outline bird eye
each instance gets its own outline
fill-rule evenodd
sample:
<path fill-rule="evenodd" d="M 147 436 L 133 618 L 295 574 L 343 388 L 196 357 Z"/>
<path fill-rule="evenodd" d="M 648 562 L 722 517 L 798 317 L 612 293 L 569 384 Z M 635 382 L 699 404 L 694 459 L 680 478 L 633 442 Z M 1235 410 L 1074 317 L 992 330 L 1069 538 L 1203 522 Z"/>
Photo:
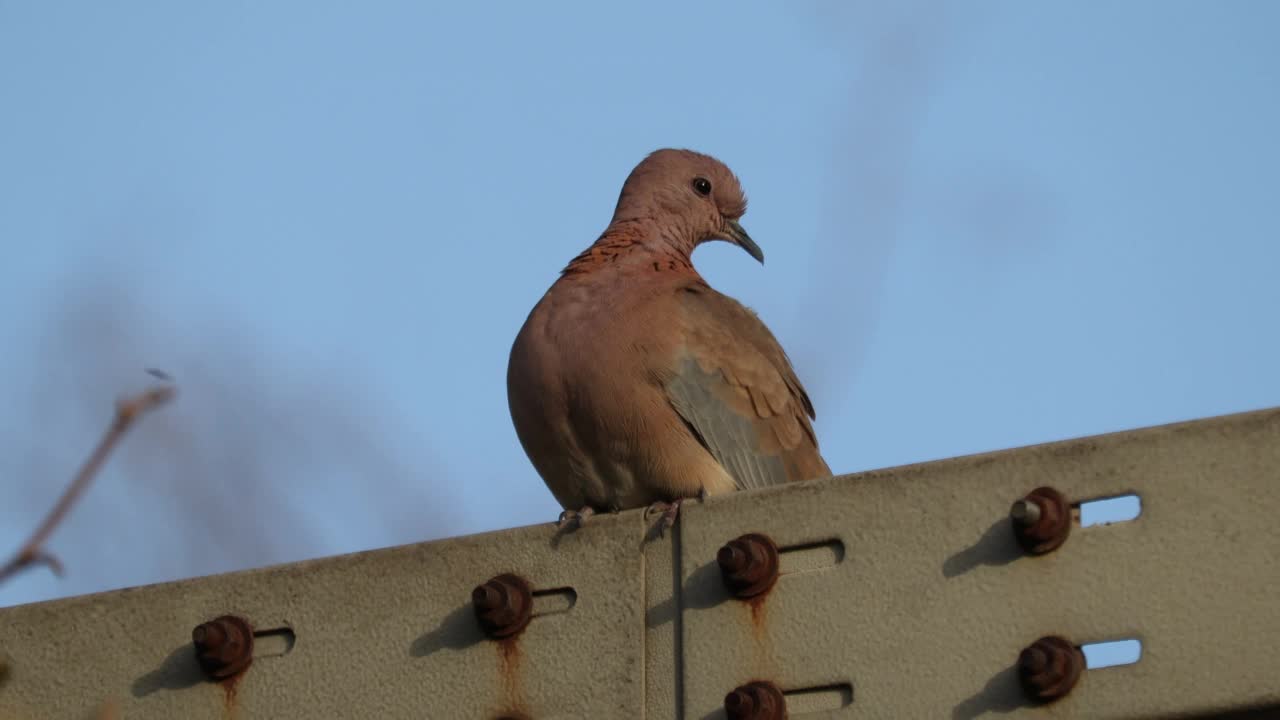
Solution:
<path fill-rule="evenodd" d="M 692 186 L 695 191 L 701 195 L 706 196 L 710 195 L 712 188 L 710 181 L 702 177 L 697 177 L 692 181 Z"/>

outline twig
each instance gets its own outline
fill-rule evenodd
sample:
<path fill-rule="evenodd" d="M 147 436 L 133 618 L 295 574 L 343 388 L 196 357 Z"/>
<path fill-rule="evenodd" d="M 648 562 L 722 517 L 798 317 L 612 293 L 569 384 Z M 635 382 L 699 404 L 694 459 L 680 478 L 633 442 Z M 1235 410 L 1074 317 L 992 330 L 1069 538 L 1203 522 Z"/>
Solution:
<path fill-rule="evenodd" d="M 36 530 L 10 561 L 0 568 L 0 585 L 23 570 L 38 565 L 47 565 L 57 575 L 62 575 L 62 566 L 56 557 L 43 549 L 44 543 L 67 514 L 132 424 L 145 413 L 170 400 L 176 391 L 172 386 L 162 386 L 150 389 L 130 398 L 125 398 L 117 402 L 114 419 L 96 448 L 92 452 L 67 489 Z"/>

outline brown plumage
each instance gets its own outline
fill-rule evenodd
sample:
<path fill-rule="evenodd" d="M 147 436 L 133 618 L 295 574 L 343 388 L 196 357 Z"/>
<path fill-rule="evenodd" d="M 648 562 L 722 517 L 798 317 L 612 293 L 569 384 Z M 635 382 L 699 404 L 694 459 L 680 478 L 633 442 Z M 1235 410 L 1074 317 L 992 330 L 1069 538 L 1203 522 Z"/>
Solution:
<path fill-rule="evenodd" d="M 763 254 L 738 223 L 747 206 L 737 178 L 718 160 L 692 151 L 664 149 L 645 157 L 625 181 L 611 224 L 594 244 L 573 259 L 532 311 L 513 344 L 508 369 L 508 398 L 515 429 L 533 465 L 566 511 L 562 521 L 600 511 L 666 504 L 672 521 L 680 499 L 830 475 L 810 422 L 815 410 L 781 346 L 753 311 L 711 288 L 693 267 L 690 254 L 702 241 L 732 241 L 763 263 Z"/>

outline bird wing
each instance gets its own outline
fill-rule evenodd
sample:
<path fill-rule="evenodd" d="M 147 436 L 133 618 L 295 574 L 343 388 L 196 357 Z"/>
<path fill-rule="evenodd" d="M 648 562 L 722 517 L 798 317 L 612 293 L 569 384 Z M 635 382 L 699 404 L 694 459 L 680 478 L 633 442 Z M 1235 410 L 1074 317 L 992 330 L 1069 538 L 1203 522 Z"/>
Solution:
<path fill-rule="evenodd" d="M 692 282 L 678 288 L 682 342 L 677 351 L 674 369 L 663 381 L 668 400 L 697 439 L 730 474 L 739 489 L 758 488 L 790 481 L 830 476 L 830 470 L 820 454 L 811 419 L 816 417 L 810 400 L 781 345 L 753 311 L 701 282 Z"/>

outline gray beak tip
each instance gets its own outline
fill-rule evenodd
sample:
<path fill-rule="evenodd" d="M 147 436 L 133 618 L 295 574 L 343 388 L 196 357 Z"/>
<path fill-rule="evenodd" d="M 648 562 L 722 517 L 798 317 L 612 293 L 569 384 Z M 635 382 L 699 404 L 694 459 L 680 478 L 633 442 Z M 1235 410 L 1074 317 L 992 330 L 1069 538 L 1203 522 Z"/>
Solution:
<path fill-rule="evenodd" d="M 728 231 L 728 239 L 739 246 L 762 265 L 764 264 L 764 254 L 762 250 L 739 223 L 733 220 L 727 221 Z"/>

